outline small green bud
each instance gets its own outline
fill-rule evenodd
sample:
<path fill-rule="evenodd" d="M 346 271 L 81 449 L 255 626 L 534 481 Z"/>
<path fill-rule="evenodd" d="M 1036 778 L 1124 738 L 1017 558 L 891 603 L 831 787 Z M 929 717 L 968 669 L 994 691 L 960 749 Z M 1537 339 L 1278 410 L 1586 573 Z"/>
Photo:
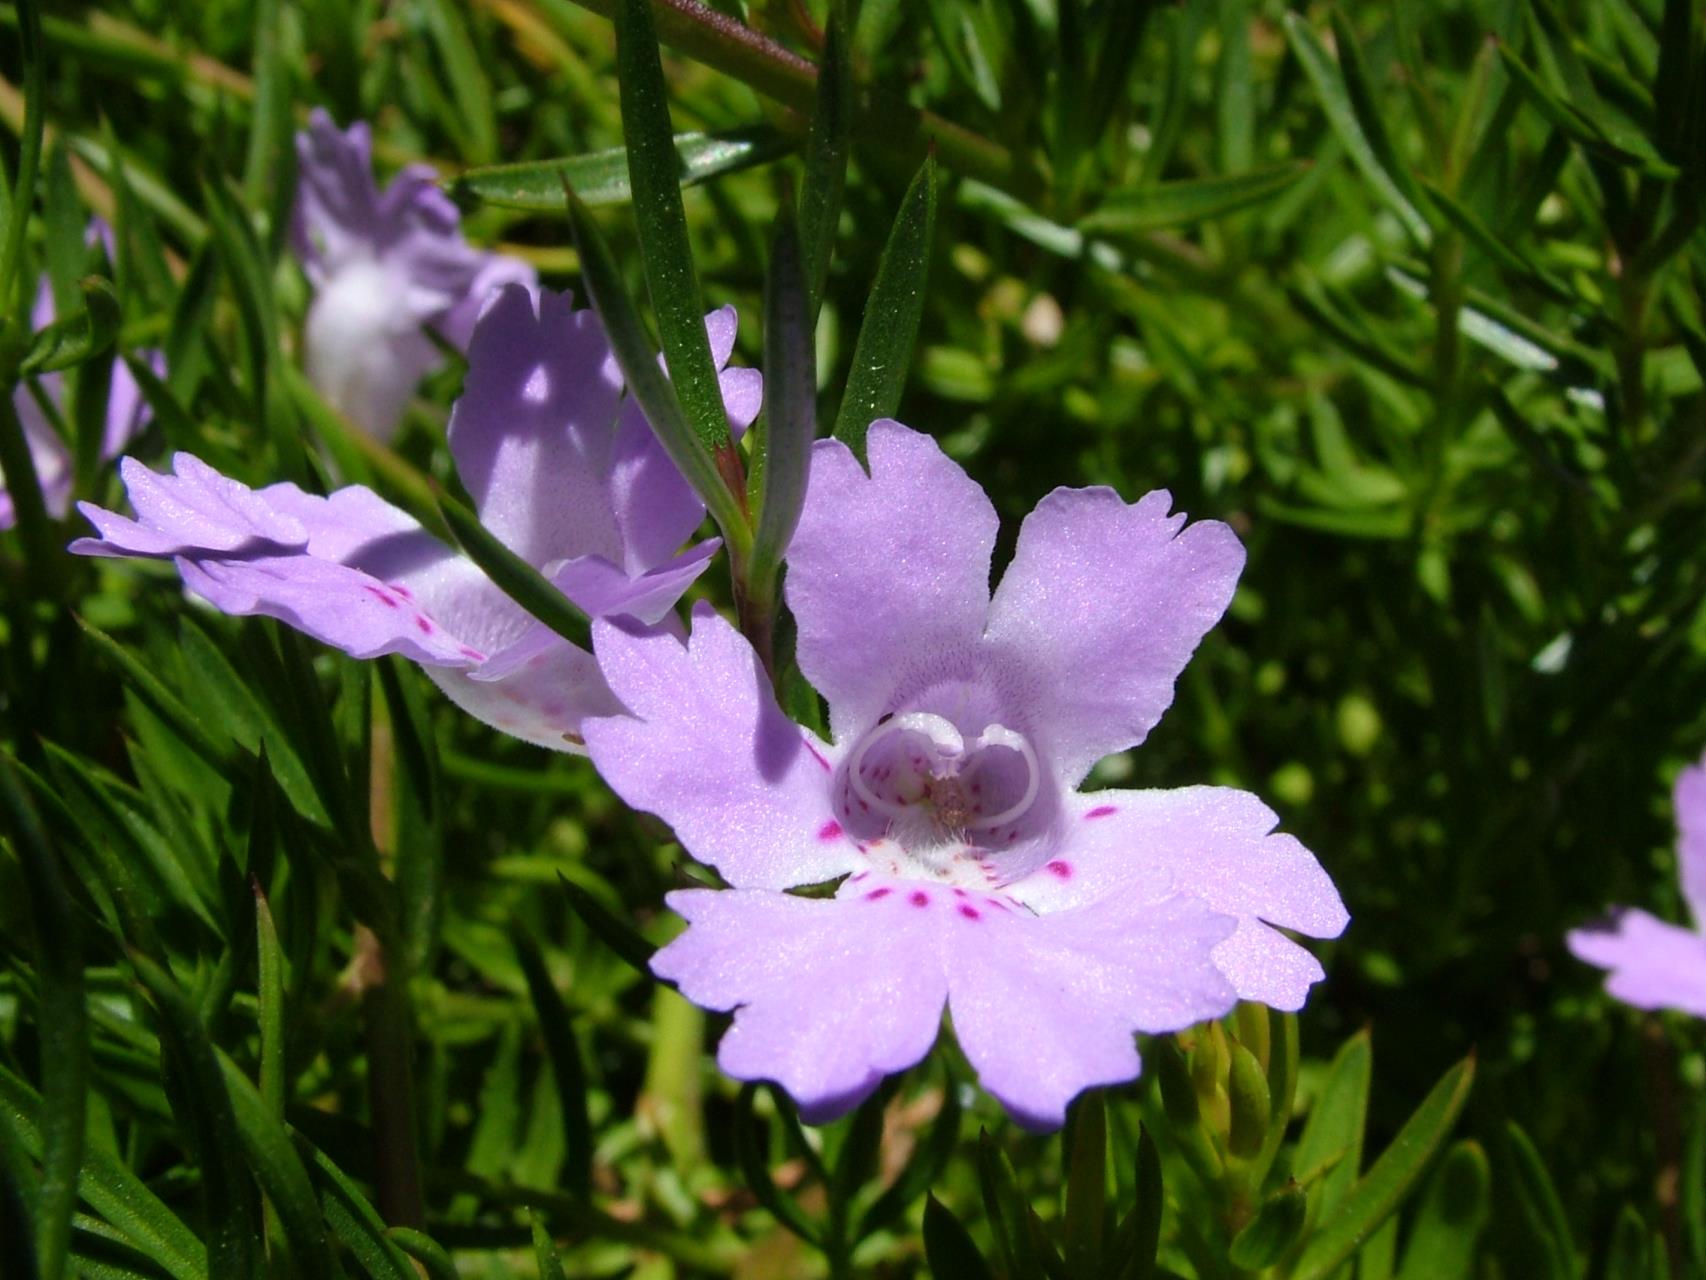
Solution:
<path fill-rule="evenodd" d="M 1271 1117 L 1271 1098 L 1265 1069 L 1253 1053 L 1243 1044 L 1234 1042 L 1230 1050 L 1231 1057 L 1228 1087 L 1230 1114 L 1228 1149 L 1234 1156 L 1247 1159 L 1256 1155 L 1263 1146 Z"/>

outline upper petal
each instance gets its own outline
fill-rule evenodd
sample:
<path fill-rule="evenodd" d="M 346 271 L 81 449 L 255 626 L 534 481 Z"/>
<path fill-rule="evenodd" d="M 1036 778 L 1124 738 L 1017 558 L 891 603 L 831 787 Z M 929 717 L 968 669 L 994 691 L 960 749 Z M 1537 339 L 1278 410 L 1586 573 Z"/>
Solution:
<path fill-rule="evenodd" d="M 1706 1018 L 1706 936 L 1661 921 L 1639 909 L 1620 909 L 1609 921 L 1572 931 L 1567 936 L 1568 947 L 1579 959 L 1612 971 L 1605 988 L 1616 998 L 1642 1009 L 1670 1008 Z"/>
<path fill-rule="evenodd" d="M 970 663 L 988 611 L 990 561 L 999 521 L 984 491 L 928 437 L 887 419 L 872 423 L 867 437 L 868 475 L 845 445 L 825 439 L 814 446 L 804 508 L 787 556 L 786 596 L 798 624 L 797 660 L 804 675 L 828 699 L 837 738 L 870 726 L 908 676 L 927 669 L 942 679 L 964 674 L 959 668 Z"/>
<path fill-rule="evenodd" d="M 259 546 L 299 550 L 308 542 L 308 532 L 296 518 L 278 510 L 248 486 L 222 475 L 188 453 L 177 453 L 173 458 L 174 475 L 158 474 L 131 458 L 121 460 L 120 471 L 138 518 L 133 520 L 83 502 L 78 506 L 102 535 L 101 539 L 81 539 L 71 545 L 74 552 L 87 555 L 168 557 L 206 552 L 227 552 Z"/>
<path fill-rule="evenodd" d="M 1229 934 L 1234 922 L 1184 894 L 1156 899 L 1140 893 L 1114 894 L 1095 904 L 1055 915 L 1029 916 L 992 911 L 952 914 L 955 935 L 949 944 L 950 1013 L 956 1035 L 980 1081 L 1023 1125 L 1037 1130 L 1059 1127 L 1071 1099 L 1086 1088 L 1129 1080 L 1140 1072 L 1134 1032 L 1169 1032 L 1226 1013 L 1238 998 L 1214 962 L 1215 947 Z"/>
<path fill-rule="evenodd" d="M 831 817 L 829 750 L 780 712 L 767 676 L 746 640 L 706 604 L 695 608 L 692 636 L 687 646 L 669 633 L 627 630 L 607 622 L 594 623 L 595 653 L 614 694 L 633 715 L 587 722 L 583 730 L 588 749 L 601 775 L 628 804 L 663 818 L 692 857 L 716 867 L 736 887 L 781 888 L 828 880 L 856 866 L 858 850 Z"/>
<path fill-rule="evenodd" d="M 1679 873 L 1682 890 L 1697 925 L 1706 927 L 1706 759 L 1680 773 L 1674 788 L 1674 810 L 1679 833 L 1678 846 Z"/>
<path fill-rule="evenodd" d="M 761 890 L 695 891 L 670 893 L 667 903 L 690 922 L 688 930 L 652 957 L 653 972 L 677 984 L 685 997 L 707 1008 L 736 1013 L 717 1055 L 724 1071 L 740 1080 L 775 1080 L 795 1099 L 805 1120 L 821 1124 L 851 1110 L 889 1074 L 919 1062 L 936 1038 L 946 991 L 941 943 L 942 912 L 918 911 L 902 894 L 814 900 Z"/>
<path fill-rule="evenodd" d="M 1172 790 L 1079 792 L 1069 798 L 1058 856 L 1009 890 L 1014 896 L 1040 912 L 1050 913 L 1120 895 L 1125 882 L 1134 874 L 1165 875 L 1173 888 L 1241 921 L 1238 931 L 1216 950 L 1216 959 L 1240 996 L 1285 1009 L 1297 1009 L 1321 971 L 1311 956 L 1268 925 L 1277 925 L 1317 937 L 1336 937 L 1349 919 L 1335 886 L 1312 854 L 1293 837 L 1274 831 L 1278 818 L 1257 796 L 1230 788 L 1198 786 Z"/>
<path fill-rule="evenodd" d="M 1013 560 L 1005 572 L 990 608 L 987 642 L 1030 707 L 1032 730 L 1066 780 L 1075 783 L 1103 756 L 1140 743 L 1172 701 L 1175 681 L 1204 634 L 1218 621 L 1230 601 L 1246 556 L 1230 527 L 1207 520 L 1182 529 L 1184 515 L 1170 515 L 1171 496 L 1158 490 L 1129 505 L 1111 488 L 1058 489 L 1043 499 L 1023 524 Z"/>
<path fill-rule="evenodd" d="M 600 555 L 620 565 L 624 558 L 609 492 L 612 439 L 622 380 L 602 329 L 593 312 L 572 310 L 568 295 L 509 286 L 499 293 L 478 322 L 469 349 L 467 378 L 450 418 L 449 441 L 459 474 L 484 524 L 532 565 L 585 555 Z"/>

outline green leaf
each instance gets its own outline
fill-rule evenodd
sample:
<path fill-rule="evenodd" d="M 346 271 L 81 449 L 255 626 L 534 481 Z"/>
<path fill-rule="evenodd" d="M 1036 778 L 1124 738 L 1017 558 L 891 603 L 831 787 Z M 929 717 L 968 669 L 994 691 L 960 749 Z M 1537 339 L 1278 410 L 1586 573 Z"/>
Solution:
<path fill-rule="evenodd" d="M 391 843 L 402 928 L 401 946 L 409 972 L 429 971 L 436 950 L 445 908 L 444 863 L 444 816 L 441 810 L 440 765 L 437 739 L 416 668 L 395 654 L 376 665 L 393 748 L 392 807 L 395 825 Z"/>
<path fill-rule="evenodd" d="M 1131 234 L 1182 227 L 1217 218 L 1277 196 L 1309 172 L 1313 162 L 1301 160 L 1230 175 L 1163 182 L 1148 187 L 1115 192 L 1101 206 L 1078 221 L 1079 230 L 1092 234 L 1120 233 Z"/>
<path fill-rule="evenodd" d="M 686 416 L 705 448 L 714 454 L 730 447 L 729 425 L 705 327 L 702 295 L 693 259 L 679 182 L 680 161 L 674 148 L 665 80 L 649 0 L 617 0 L 615 19 L 620 98 L 641 256 L 670 378 Z"/>
<path fill-rule="evenodd" d="M 650 961 L 656 948 L 627 923 L 619 919 L 589 891 L 558 873 L 558 882 L 574 913 L 600 941 L 638 972 L 651 978 Z"/>
<path fill-rule="evenodd" d="M 769 1167 L 764 1130 L 754 1110 L 758 1086 L 748 1082 L 741 1087 L 736 1107 L 734 1134 L 737 1161 L 748 1188 L 767 1211 L 784 1227 L 799 1238 L 815 1245 L 820 1244 L 823 1234 L 793 1199 L 776 1186 Z"/>
<path fill-rule="evenodd" d="M 444 68 L 454 110 L 453 121 L 463 152 L 478 163 L 490 163 L 498 153 L 497 125 L 491 83 L 482 64 L 480 50 L 471 38 L 462 16 L 463 6 L 447 0 L 420 0 L 420 10 Z"/>
<path fill-rule="evenodd" d="M 872 421 L 893 415 L 899 405 L 922 316 L 937 198 L 935 158 L 928 156 L 909 187 L 884 248 L 867 302 L 833 435 L 863 460 L 865 436 Z"/>
<path fill-rule="evenodd" d="M 846 0 L 831 0 L 818 76 L 816 104 L 807 140 L 799 216 L 799 237 L 809 299 L 809 315 L 816 321 L 832 257 L 845 183 L 853 113 L 853 74 L 849 58 Z M 772 373 L 767 364 L 767 382 Z"/>
<path fill-rule="evenodd" d="M 994 1274 L 972 1240 L 970 1234 L 957 1218 L 933 1196 L 927 1198 L 923 1221 L 923 1247 L 932 1275 L 938 1280 L 994 1280 Z"/>
<path fill-rule="evenodd" d="M 450 1252 L 422 1232 L 408 1228 L 392 1226 L 385 1233 L 403 1252 L 420 1264 L 425 1271 L 428 1280 L 462 1280 Z"/>
<path fill-rule="evenodd" d="M 569 1193 L 583 1197 L 590 1195 L 593 1142 L 587 1107 L 587 1085 L 581 1053 L 566 1007 L 551 978 L 536 944 L 525 935 L 516 942 L 517 955 L 539 1020 L 551 1064 L 561 1109 L 567 1165 L 564 1182 Z"/>
<path fill-rule="evenodd" d="M 16 289 L 27 225 L 34 202 L 45 127 L 45 60 L 38 0 L 18 0 L 17 9 L 23 71 L 23 119 L 16 179 L 5 211 L 4 226 L 0 233 L 0 299 L 5 300 L 5 314 L 18 294 Z M 7 460 L 0 458 L 0 467 Z"/>
<path fill-rule="evenodd" d="M 1509 1162 L 1506 1174 L 1525 1222 L 1538 1245 L 1543 1275 L 1554 1280 L 1565 1280 L 1578 1274 L 1577 1255 L 1569 1220 L 1545 1162 L 1526 1133 L 1515 1122 L 1507 1122 L 1505 1129 L 1505 1148 Z"/>
<path fill-rule="evenodd" d="M 1227 1085 L 1230 1105 L 1230 1125 L 1227 1148 L 1232 1155 L 1246 1159 L 1256 1156 L 1265 1144 L 1272 1115 L 1272 1104 L 1266 1072 L 1253 1053 L 1234 1039 L 1230 1044 L 1231 1059 Z"/>
<path fill-rule="evenodd" d="M 1148 1129 L 1139 1122 L 1133 1205 L 1118 1229 L 1109 1267 L 1104 1273 L 1108 1280 L 1150 1280 L 1155 1275 L 1165 1197 L 1159 1153 Z"/>
<path fill-rule="evenodd" d="M 1161 12 L 1160 23 L 1165 31 L 1168 55 L 1166 70 L 1149 124 L 1150 140 L 1141 168 L 1141 180 L 1145 185 L 1158 182 L 1172 157 L 1181 135 L 1189 100 L 1195 58 L 1210 6 L 1199 1 L 1181 6 L 1169 6 Z"/>
<path fill-rule="evenodd" d="M 1030 1206 L 1019 1188 L 1017 1177 L 1007 1156 L 985 1131 L 980 1134 L 977 1154 L 978 1176 L 986 1214 L 996 1240 L 998 1259 L 1009 1280 L 1043 1280 L 1043 1268 Z"/>
<path fill-rule="evenodd" d="M 1066 1266 L 1074 1276 L 1094 1276 L 1103 1265 L 1103 1238 L 1107 1216 L 1107 1126 L 1102 1092 L 1091 1090 L 1077 1100 L 1071 1130 L 1072 1144 L 1064 1194 L 1062 1233 Z"/>
<path fill-rule="evenodd" d="M 531 1234 L 540 1280 L 566 1280 L 565 1273 L 550 1235 L 539 1216 L 535 1213 L 531 1219 Z"/>
<path fill-rule="evenodd" d="M 1234 1238 L 1227 1255 L 1234 1266 L 1251 1271 L 1258 1271 L 1278 1263 L 1294 1245 L 1302 1232 L 1307 1215 L 1307 1197 L 1301 1189 L 1294 1185 L 1283 1189 L 1264 1202 L 1254 1217 Z"/>
<path fill-rule="evenodd" d="M 42 1280 L 58 1280 L 65 1275 L 84 1144 L 86 1093 L 89 1071 L 89 1033 L 80 935 L 55 852 L 16 773 L 5 755 L 0 753 L 0 799 L 8 840 L 21 865 L 35 941 L 40 1067 L 43 1089 L 40 1117 L 40 1182 L 35 1195 L 35 1246 Z"/>
<path fill-rule="evenodd" d="M 262 1238 L 260 1206 L 253 1180 L 240 1155 L 243 1147 L 233 1106 L 214 1047 L 189 1000 L 166 971 L 146 957 L 132 951 L 131 961 L 158 1014 L 165 1077 L 170 1084 L 172 1109 L 189 1140 L 202 1174 L 201 1187 L 206 1210 L 209 1273 L 222 1279 L 245 1280 L 262 1275 L 257 1243 Z"/>
<path fill-rule="evenodd" d="M 110 281 L 91 275 L 79 282 L 85 306 L 79 314 L 52 324 L 35 334 L 18 371 L 25 376 L 70 369 L 110 350 L 122 319 L 119 301 Z"/>
<path fill-rule="evenodd" d="M 854 1239 L 861 1239 L 882 1227 L 898 1220 L 912 1204 L 930 1188 L 947 1165 L 958 1144 L 962 1112 L 954 1082 L 950 1077 L 942 1091 L 940 1108 L 927 1136 L 893 1182 L 869 1207 L 860 1222 Z"/>
<path fill-rule="evenodd" d="M 560 158 L 476 167 L 463 172 L 447 183 L 449 192 L 461 204 L 484 203 L 492 206 L 543 212 L 560 212 L 566 209 L 565 183 L 589 206 L 624 204 L 632 198 L 627 149 L 615 148 Z M 679 166 L 676 181 L 684 187 L 769 162 L 791 151 L 794 141 L 771 126 L 759 125 L 717 133 L 688 132 L 674 135 L 673 143 Z"/>
<path fill-rule="evenodd" d="M 389 1235 L 379 1215 L 354 1183 L 321 1151 L 299 1138 L 297 1144 L 306 1157 L 309 1175 L 318 1188 L 322 1214 L 336 1236 L 353 1255 L 373 1280 L 419 1280 L 419 1276 L 403 1251 Z"/>
<path fill-rule="evenodd" d="M 1400 1206 L 1448 1136 L 1468 1096 L 1474 1075 L 1474 1059 L 1469 1057 L 1448 1070 L 1365 1175 L 1315 1230 L 1293 1273 L 1293 1280 L 1326 1280 Z"/>
<path fill-rule="evenodd" d="M 1303 1186 L 1310 1187 L 1320 1180 L 1319 1197 L 1324 1218 L 1357 1180 L 1361 1164 L 1368 1100 L 1372 1074 L 1372 1052 L 1369 1034 L 1365 1029 L 1348 1038 L 1335 1054 L 1303 1130 L 1292 1162 L 1296 1177 Z"/>
<path fill-rule="evenodd" d="M 1490 1213 L 1491 1170 L 1485 1153 L 1476 1142 L 1464 1140 L 1453 1145 L 1431 1179 L 1408 1236 L 1398 1280 L 1443 1280 L 1450 1277 L 1467 1277 L 1473 1274 L 1477 1242 Z"/>
<path fill-rule="evenodd" d="M 986 109 L 995 113 L 1001 109 L 1002 96 L 990 52 L 986 45 L 987 33 L 981 29 L 979 6 L 966 0 L 926 0 L 925 7 L 938 43 L 952 71 L 977 97 Z"/>
<path fill-rule="evenodd" d="M 284 962 L 274 919 L 258 880 L 252 882 L 255 906 L 257 941 L 257 999 L 260 1039 L 259 1090 L 266 1113 L 276 1121 L 283 1121 L 285 1098 L 284 1011 Z M 257 865 L 251 852 L 250 867 Z"/>
<path fill-rule="evenodd" d="M 1399 174 L 1404 173 L 1368 96 L 1354 37 L 1347 31 L 1338 39 L 1342 61 L 1337 64 L 1304 18 L 1297 13 L 1287 13 L 1283 21 L 1294 52 L 1315 89 L 1331 127 L 1369 185 L 1397 213 L 1403 225 L 1416 241 L 1426 246 L 1432 238 L 1429 224 L 1400 187 Z M 1376 132 L 1372 138 L 1364 124 L 1372 124 Z"/>
<path fill-rule="evenodd" d="M 803 507 L 813 441 L 816 434 L 816 369 L 811 307 L 793 211 L 785 201 L 773 235 L 765 292 L 764 411 L 754 449 L 754 477 L 759 481 L 758 518 L 749 564 L 748 588 L 753 598 L 767 608 L 774 598 L 776 579 Z"/>
<path fill-rule="evenodd" d="M 1679 176 L 1680 170 L 1662 157 L 1643 140 L 1630 133 L 1620 133 L 1615 142 L 1592 116 L 1552 92 L 1535 72 L 1506 45 L 1500 45 L 1500 56 L 1515 85 L 1547 120 L 1589 154 L 1656 178 L 1671 179 Z"/>
<path fill-rule="evenodd" d="M 670 378 L 660 370 L 651 345 L 609 249 L 585 205 L 572 191 L 568 191 L 570 220 L 587 293 L 602 322 L 629 391 L 643 411 L 659 443 L 708 508 L 731 551 L 743 553 L 750 544 L 750 524 L 739 499 L 711 451 L 686 418 Z"/>
<path fill-rule="evenodd" d="M 586 615 L 557 587 L 489 531 L 472 511 L 446 494 L 439 497 L 439 509 L 459 545 L 490 579 L 526 612 L 577 647 L 590 652 L 592 646 L 590 624 Z"/>

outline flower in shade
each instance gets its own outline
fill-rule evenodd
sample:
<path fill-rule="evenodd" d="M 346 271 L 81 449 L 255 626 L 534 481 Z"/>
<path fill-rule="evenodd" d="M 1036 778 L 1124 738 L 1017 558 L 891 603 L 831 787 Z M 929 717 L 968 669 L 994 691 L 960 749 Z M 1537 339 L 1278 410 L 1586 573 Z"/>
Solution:
<path fill-rule="evenodd" d="M 74 480 L 72 452 L 27 381 L 19 384 L 13 394 L 13 405 L 19 419 L 48 515 L 59 520 L 68 514 Z M 120 358 L 111 363 L 100 455 L 102 462 L 118 456 L 149 420 L 149 410 L 129 366 Z M 56 321 L 56 310 L 50 281 L 45 274 L 39 282 L 30 317 L 32 330 L 41 330 Z M 65 409 L 64 380 L 60 373 L 48 373 L 35 379 L 36 388 L 57 413 Z M 4 476 L 0 471 L 0 531 L 12 527 L 17 515 Z M 110 259 L 114 253 L 111 228 L 101 219 L 93 219 L 89 226 L 86 240 L 103 244 Z M 164 364 L 158 352 L 147 352 L 142 356 L 160 373 Z"/>
<path fill-rule="evenodd" d="M 287 482 L 253 490 L 181 452 L 168 476 L 126 459 L 122 470 L 136 519 L 81 504 L 100 536 L 72 544 L 79 554 L 173 559 L 188 588 L 226 613 L 275 617 L 359 659 L 395 653 L 418 663 L 453 701 L 482 720 L 525 740 L 556 749 L 577 749 L 582 718 L 620 710 L 591 655 L 533 619 L 496 587 L 475 564 L 370 490 L 354 485 L 320 497 Z M 594 313 L 572 310 L 567 296 L 515 286 L 505 289 L 482 316 L 471 343 L 465 387 L 451 414 L 448 445 L 483 524 L 588 614 L 660 623 L 710 560 L 716 539 L 679 550 L 703 520 L 703 506 L 658 445 L 642 412 L 624 395 L 621 375 Z M 744 429 L 758 413 L 762 382 L 756 370 L 723 367 L 732 351 L 737 317 L 729 307 L 710 315 L 707 325 L 733 429 Z"/>
<path fill-rule="evenodd" d="M 1606 920 L 1568 933 L 1568 947 L 1578 959 L 1610 971 L 1605 989 L 1621 1001 L 1643 1009 L 1668 1008 L 1706 1017 L 1706 883 L 1706 761 L 1684 770 L 1676 782 L 1673 799 L 1679 836 L 1677 852 L 1682 893 L 1696 924 L 1694 930 L 1667 923 L 1644 911 L 1628 907 L 1617 907 Z"/>
<path fill-rule="evenodd" d="M 732 887 L 670 894 L 689 929 L 655 955 L 652 968 L 702 1007 L 735 1013 L 718 1058 L 731 1076 L 780 1082 L 814 1122 L 841 1114 L 931 1048 L 944 1008 L 980 1081 L 1028 1126 L 1054 1127 L 1077 1092 L 1139 1073 L 1134 1032 L 1167 1032 L 1225 1012 L 1241 997 L 1295 1010 L 1322 972 L 1314 958 L 1274 926 L 1334 937 L 1348 919 L 1330 878 L 1255 795 L 1221 787 L 1083 792 L 1078 789 L 1097 759 L 1140 743 L 1170 703 L 1177 674 L 1229 602 L 1245 555 L 1228 526 L 1175 516 L 1163 491 L 1129 505 L 1110 489 L 1055 490 L 1031 513 L 994 597 L 988 584 L 998 518 L 983 491 L 927 437 L 885 420 L 869 431 L 869 475 L 840 442 L 816 444 L 803 514 L 788 556 L 787 599 L 798 625 L 798 665 L 829 703 L 831 742 L 784 717 L 750 645 L 712 611 L 697 610 L 690 639 L 610 623 L 595 624 L 595 650 L 613 692 L 631 714 L 587 721 L 584 731 L 593 762 L 626 802 L 669 821 L 689 854 L 715 867 Z M 784 890 L 840 880 L 831 896 L 799 896 Z"/>
<path fill-rule="evenodd" d="M 310 380 L 325 398 L 370 435 L 386 440 L 394 433 L 421 378 L 440 363 L 440 355 L 423 328 L 430 327 L 451 344 L 466 349 L 481 310 L 496 289 L 508 283 L 535 285 L 534 269 L 520 260 L 472 248 L 461 235 L 457 208 L 437 186 L 433 170 L 423 165 L 406 166 L 382 193 L 372 177 L 370 128 L 361 121 L 340 132 L 322 109 L 314 111 L 308 129 L 297 136 L 299 175 L 293 222 L 293 244 L 314 292 L 305 327 L 306 368 Z"/>

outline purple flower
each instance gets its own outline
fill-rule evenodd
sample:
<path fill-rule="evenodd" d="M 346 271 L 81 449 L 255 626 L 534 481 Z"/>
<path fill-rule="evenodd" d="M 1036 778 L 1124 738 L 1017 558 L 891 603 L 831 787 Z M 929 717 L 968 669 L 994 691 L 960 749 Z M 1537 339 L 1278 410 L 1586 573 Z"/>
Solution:
<path fill-rule="evenodd" d="M 305 330 L 306 372 L 317 389 L 359 427 L 381 440 L 393 436 L 420 378 L 440 363 L 439 353 L 422 329 L 429 325 L 458 348 L 466 348 L 484 303 L 503 284 L 535 285 L 534 269 L 519 260 L 474 249 L 461 237 L 457 208 L 437 186 L 433 171 L 425 165 L 406 166 L 381 193 L 372 177 L 370 129 L 360 121 L 341 133 L 322 109 L 314 111 L 308 130 L 297 135 L 299 174 L 293 225 L 294 246 L 314 291 Z"/>
<path fill-rule="evenodd" d="M 489 724 L 540 746 L 578 748 L 582 717 L 621 711 L 591 656 L 525 614 L 472 562 L 367 488 L 352 485 L 321 498 L 286 482 L 252 490 L 181 452 L 169 476 L 126 459 L 122 470 L 137 519 L 81 504 L 101 536 L 72 544 L 79 554 L 171 558 L 192 591 L 227 613 L 275 617 L 357 658 L 396 653 L 420 664 L 454 702 Z M 703 519 L 703 507 L 659 447 L 642 412 L 623 396 L 621 375 L 594 313 L 572 310 L 567 296 L 513 286 L 504 289 L 481 318 L 470 346 L 468 375 L 449 422 L 449 448 L 483 523 L 589 614 L 659 623 L 710 560 L 715 538 L 676 554 Z M 754 369 L 723 369 L 735 342 L 736 314 L 728 307 L 707 318 L 732 427 L 743 430 L 758 412 L 762 381 Z"/>
<path fill-rule="evenodd" d="M 1611 971 L 1605 989 L 1618 999 L 1642 1009 L 1668 1008 L 1706 1017 L 1706 932 L 1701 931 L 1706 925 L 1706 760 L 1683 771 L 1676 781 L 1673 800 L 1679 834 L 1678 853 L 1680 884 L 1697 928 L 1692 930 L 1664 922 L 1637 908 L 1617 907 L 1607 921 L 1572 931 L 1566 938 L 1570 950 L 1578 959 Z"/>
<path fill-rule="evenodd" d="M 1348 919 L 1330 879 L 1257 797 L 1227 788 L 1079 792 L 1096 760 L 1141 742 L 1171 701 L 1176 676 L 1229 603 L 1245 554 L 1229 527 L 1172 515 L 1164 491 L 1128 505 L 1111 489 L 1055 490 L 1024 523 L 1015 556 L 992 599 L 988 583 L 998 518 L 983 491 L 927 437 L 885 420 L 868 433 L 869 476 L 841 443 L 816 444 L 804 512 L 787 560 L 786 597 L 797 621 L 799 667 L 829 703 L 833 744 L 785 718 L 748 643 L 711 610 L 697 610 L 691 638 L 595 623 L 595 648 L 611 688 L 632 715 L 588 721 L 584 731 L 594 764 L 628 803 L 663 817 L 693 856 L 716 867 L 733 889 L 677 891 L 667 899 L 691 927 L 654 957 L 653 970 L 703 1007 L 736 1013 L 718 1056 L 730 1076 L 779 1081 L 814 1122 L 841 1114 L 930 1049 L 946 1004 L 960 1044 L 985 1086 L 1028 1126 L 1057 1126 L 1075 1093 L 1139 1073 L 1133 1032 L 1167 1032 L 1225 1012 L 1241 997 L 1295 1010 L 1322 969 L 1273 925 L 1333 937 Z M 783 890 L 841 879 L 833 896 L 807 898 Z"/>
<path fill-rule="evenodd" d="M 26 382 L 14 389 L 13 406 L 19 418 L 48 514 L 55 519 L 64 519 L 69 509 L 74 478 L 72 453 Z M 114 359 L 111 369 L 100 458 L 105 462 L 117 456 L 147 423 L 151 415 L 129 366 L 121 359 Z M 43 274 L 31 310 L 31 328 L 36 332 L 55 322 L 56 312 L 50 280 Z M 35 379 L 41 393 L 57 411 L 65 409 L 63 375 L 51 372 Z M 14 505 L 0 471 L 0 530 L 10 529 L 17 519 Z M 102 219 L 93 219 L 85 239 L 105 245 L 109 258 L 113 255 L 112 230 Z M 158 373 L 164 369 L 158 352 L 143 353 Z"/>

